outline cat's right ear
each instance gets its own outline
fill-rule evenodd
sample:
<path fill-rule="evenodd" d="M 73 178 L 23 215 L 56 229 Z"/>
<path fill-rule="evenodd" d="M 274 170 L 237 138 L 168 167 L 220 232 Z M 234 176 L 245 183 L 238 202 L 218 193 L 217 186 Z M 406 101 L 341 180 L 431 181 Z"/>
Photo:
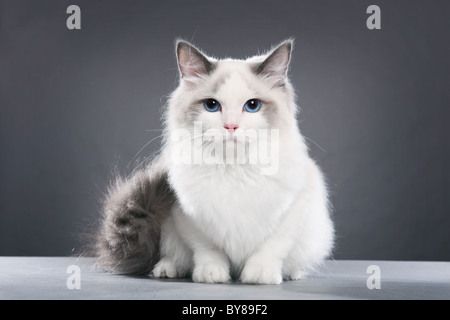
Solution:
<path fill-rule="evenodd" d="M 214 69 L 214 65 L 208 59 L 205 55 L 201 53 L 198 49 L 188 42 L 179 39 L 176 43 L 176 51 L 179 70 L 181 75 L 182 79 L 191 83 L 195 82 L 197 80 L 206 76 Z"/>
<path fill-rule="evenodd" d="M 293 39 L 289 39 L 284 41 L 275 48 L 265 59 L 265 60 L 258 65 L 255 70 L 256 74 L 261 75 L 267 78 L 272 80 L 274 84 L 280 86 L 284 84 L 285 79 L 287 75 L 288 68 L 290 61 L 291 53 L 293 46 Z"/>

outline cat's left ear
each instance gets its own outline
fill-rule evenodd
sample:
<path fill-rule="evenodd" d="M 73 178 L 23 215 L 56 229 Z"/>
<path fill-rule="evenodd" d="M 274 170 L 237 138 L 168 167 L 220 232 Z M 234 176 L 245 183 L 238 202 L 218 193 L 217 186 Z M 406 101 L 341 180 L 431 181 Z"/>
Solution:
<path fill-rule="evenodd" d="M 278 85 L 283 85 L 286 78 L 290 60 L 291 56 L 291 52 L 293 47 L 293 38 L 288 40 L 284 41 L 275 48 L 271 52 L 268 56 L 263 62 L 256 66 L 255 71 L 257 75 L 261 75 L 270 79 L 274 81 Z"/>

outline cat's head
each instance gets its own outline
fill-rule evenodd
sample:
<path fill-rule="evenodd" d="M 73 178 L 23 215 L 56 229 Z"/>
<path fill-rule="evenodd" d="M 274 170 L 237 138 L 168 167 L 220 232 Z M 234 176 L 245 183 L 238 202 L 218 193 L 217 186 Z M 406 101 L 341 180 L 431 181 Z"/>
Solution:
<path fill-rule="evenodd" d="M 239 135 L 240 131 L 247 129 L 263 129 L 276 128 L 280 129 L 295 116 L 294 94 L 287 75 L 294 40 L 289 39 L 283 42 L 265 54 L 252 57 L 245 60 L 225 59 L 220 60 L 207 56 L 191 44 L 182 40 L 176 42 L 176 52 L 180 76 L 179 86 L 172 96 L 169 113 L 175 127 L 186 128 L 192 127 L 194 121 L 201 121 L 204 130 L 212 128 L 220 130 L 226 135 Z"/>
<path fill-rule="evenodd" d="M 290 132 L 297 132 L 295 94 L 287 75 L 294 41 L 290 39 L 281 43 L 263 55 L 258 55 L 244 60 L 230 59 L 218 59 L 207 56 L 191 44 L 182 40 L 176 42 L 176 53 L 180 77 L 179 86 L 172 94 L 169 101 L 169 107 L 166 117 L 166 124 L 170 133 L 178 129 L 187 130 L 193 130 L 201 124 L 200 132 L 212 131 L 226 139 L 231 140 L 246 134 L 250 131 L 256 132 L 274 129 L 279 130 L 280 135 Z"/>

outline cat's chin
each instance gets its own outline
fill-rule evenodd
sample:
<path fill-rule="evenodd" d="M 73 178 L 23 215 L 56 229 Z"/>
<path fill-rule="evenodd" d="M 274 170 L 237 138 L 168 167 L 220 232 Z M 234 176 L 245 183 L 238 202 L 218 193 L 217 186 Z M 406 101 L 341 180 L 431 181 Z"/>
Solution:
<path fill-rule="evenodd" d="M 247 143 L 250 141 L 257 141 L 258 138 L 254 136 L 251 136 L 243 134 L 235 134 L 231 135 L 227 133 L 228 134 L 224 134 L 222 138 L 224 142 L 225 141 L 233 141 L 236 143 L 240 143 L 242 144 Z"/>
<path fill-rule="evenodd" d="M 226 135 L 223 137 L 223 141 L 226 142 L 234 142 L 234 144 L 243 143 L 241 140 L 242 140 L 239 136 L 233 135 Z"/>
<path fill-rule="evenodd" d="M 258 145 L 257 141 L 254 141 L 246 139 L 242 139 L 241 137 L 237 136 L 224 136 L 220 141 L 219 143 L 222 147 L 235 149 L 236 148 L 243 148 L 241 147 L 248 148 L 251 144 L 255 143 L 256 147 Z"/>

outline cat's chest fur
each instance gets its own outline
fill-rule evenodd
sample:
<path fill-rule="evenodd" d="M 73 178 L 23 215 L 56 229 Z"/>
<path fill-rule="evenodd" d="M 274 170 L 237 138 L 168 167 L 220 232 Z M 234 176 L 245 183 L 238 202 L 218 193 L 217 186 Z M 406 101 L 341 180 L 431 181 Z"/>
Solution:
<path fill-rule="evenodd" d="M 226 252 L 233 264 L 239 264 L 276 228 L 278 220 L 286 211 L 293 201 L 301 187 L 303 174 L 300 165 L 296 166 L 291 164 L 287 170 L 280 169 L 276 175 L 261 175 L 260 171 L 249 165 L 184 165 L 172 167 L 169 174 L 171 184 L 175 190 L 184 212 L 207 237 L 218 247 Z"/>

